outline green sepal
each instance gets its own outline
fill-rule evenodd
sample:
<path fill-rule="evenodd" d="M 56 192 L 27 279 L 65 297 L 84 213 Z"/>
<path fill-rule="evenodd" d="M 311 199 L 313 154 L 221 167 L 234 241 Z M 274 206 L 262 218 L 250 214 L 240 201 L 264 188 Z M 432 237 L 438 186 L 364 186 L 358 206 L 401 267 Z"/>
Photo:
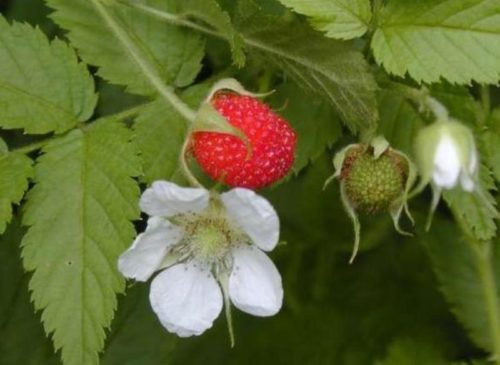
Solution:
<path fill-rule="evenodd" d="M 410 193 L 411 189 L 415 183 L 418 175 L 418 171 L 416 165 L 412 162 L 408 156 L 400 151 L 392 149 L 392 152 L 397 154 L 402 157 L 406 161 L 408 168 L 408 175 L 406 181 L 404 190 L 400 200 L 395 205 L 390 211 L 391 216 L 393 221 L 395 230 L 399 233 L 403 235 L 412 236 L 413 234 L 405 231 L 400 228 L 399 222 L 401 214 L 403 210 L 413 226 L 415 225 L 414 219 L 409 209 L 408 202 L 410 198 Z"/>
<path fill-rule="evenodd" d="M 390 146 L 388 141 L 383 136 L 379 135 L 379 136 L 374 137 L 370 143 L 370 145 L 373 149 L 373 155 L 375 159 L 378 159 L 389 147 Z"/>
<path fill-rule="evenodd" d="M 228 90 L 236 92 L 237 94 L 250 96 L 255 97 L 264 97 L 273 93 L 275 90 L 265 93 L 253 93 L 245 89 L 240 82 L 233 78 L 225 78 L 216 82 L 212 87 L 205 100 L 206 101 L 210 101 L 216 93 L 222 90 Z"/>
<path fill-rule="evenodd" d="M 429 231 L 431 227 L 434 214 L 440 200 L 441 196 L 441 188 L 438 187 L 433 184 L 432 185 L 432 201 L 430 206 L 425 228 L 426 231 Z"/>
<path fill-rule="evenodd" d="M 335 171 L 334 174 L 329 177 L 325 182 L 323 186 L 324 191 L 327 187 L 334 179 L 339 177 L 341 173 L 343 164 L 347 153 L 350 149 L 354 147 L 359 146 L 359 144 L 350 144 L 345 147 L 335 154 L 334 158 L 333 159 L 333 163 Z"/>
<path fill-rule="evenodd" d="M 228 134 L 237 137 L 243 141 L 247 149 L 247 160 L 251 157 L 252 151 L 251 146 L 247 137 L 242 130 L 231 125 L 226 118 L 215 109 L 211 101 L 216 93 L 222 90 L 230 90 L 242 95 L 247 95 L 255 97 L 264 96 L 268 94 L 257 94 L 247 91 L 236 79 L 230 78 L 226 78 L 218 81 L 214 84 L 198 110 L 197 114 L 191 128 L 191 133 L 196 132 L 212 132 Z"/>
<path fill-rule="evenodd" d="M 351 256 L 349 260 L 349 264 L 352 264 L 359 250 L 360 242 L 360 235 L 361 225 L 357 214 L 354 208 L 349 200 L 345 191 L 345 187 L 343 182 L 341 182 L 340 187 L 341 200 L 346 211 L 353 224 L 354 237 L 354 241 L 353 250 Z"/>
<path fill-rule="evenodd" d="M 191 133 L 196 132 L 212 132 L 228 134 L 237 137 L 243 141 L 247 149 L 247 159 L 251 157 L 252 151 L 251 145 L 247 137 L 242 130 L 231 125 L 224 116 L 221 115 L 213 106 L 210 102 L 203 102 L 199 109 L 191 129 Z"/>

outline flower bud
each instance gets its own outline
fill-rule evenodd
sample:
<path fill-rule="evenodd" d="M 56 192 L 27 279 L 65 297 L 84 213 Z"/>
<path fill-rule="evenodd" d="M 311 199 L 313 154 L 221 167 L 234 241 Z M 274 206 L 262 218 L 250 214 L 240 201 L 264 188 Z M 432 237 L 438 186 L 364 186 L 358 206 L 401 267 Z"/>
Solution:
<path fill-rule="evenodd" d="M 460 184 L 463 190 L 468 191 L 473 191 L 478 170 L 478 158 L 473 136 L 470 130 L 462 124 L 454 121 L 447 121 L 443 122 L 437 122 L 421 130 L 416 139 L 416 156 L 422 179 L 422 183 L 426 184 L 431 181 L 434 186 L 439 189 L 451 189 Z"/>

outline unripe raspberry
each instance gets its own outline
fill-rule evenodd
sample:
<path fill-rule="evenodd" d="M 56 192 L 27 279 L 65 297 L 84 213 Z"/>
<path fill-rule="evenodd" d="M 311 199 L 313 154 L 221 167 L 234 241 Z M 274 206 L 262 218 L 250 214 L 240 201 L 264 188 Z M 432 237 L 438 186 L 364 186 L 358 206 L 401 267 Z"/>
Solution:
<path fill-rule="evenodd" d="M 406 181 L 408 174 L 408 164 L 402 156 L 387 149 L 382 155 L 377 158 L 373 157 L 372 147 L 358 146 L 350 149 L 346 154 L 340 177 L 344 184 L 346 194 L 354 209 L 360 212 L 370 214 L 384 211 L 388 211 L 404 192 Z"/>

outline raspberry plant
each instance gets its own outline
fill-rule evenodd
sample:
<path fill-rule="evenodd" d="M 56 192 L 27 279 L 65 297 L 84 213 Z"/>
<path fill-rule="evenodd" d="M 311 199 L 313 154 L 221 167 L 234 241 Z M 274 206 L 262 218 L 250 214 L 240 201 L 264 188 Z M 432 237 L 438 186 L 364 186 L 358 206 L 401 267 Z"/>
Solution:
<path fill-rule="evenodd" d="M 41 0 L 7 0 L 0 3 L 0 337 L 0 364 L 52 364 L 75 365 L 118 364 L 291 364 L 500 364 L 500 265 L 497 204 L 500 167 L 500 6 L 499 0 Z M 259 190 L 278 212 L 282 243 L 271 254 L 283 280 L 284 298 L 280 315 L 260 321 L 235 313 L 233 320 L 236 348 L 230 348 L 223 319 L 198 339 L 179 339 L 165 331 L 151 311 L 147 285 L 128 285 L 118 269 L 117 259 L 147 227 L 138 207 L 141 192 L 160 179 L 182 186 L 202 187 L 216 196 L 237 185 Z M 354 223 L 357 260 L 348 265 L 353 237 L 350 221 Z M 222 105 L 224 97 L 238 103 L 237 113 Z M 199 242 L 216 243 L 204 233 Z M 434 217 L 430 230 L 425 230 L 427 217 Z M 447 131 L 460 124 L 459 136 Z M 330 184 L 322 191 L 325 180 L 334 174 Z M 416 219 L 401 219 L 404 211 Z"/>

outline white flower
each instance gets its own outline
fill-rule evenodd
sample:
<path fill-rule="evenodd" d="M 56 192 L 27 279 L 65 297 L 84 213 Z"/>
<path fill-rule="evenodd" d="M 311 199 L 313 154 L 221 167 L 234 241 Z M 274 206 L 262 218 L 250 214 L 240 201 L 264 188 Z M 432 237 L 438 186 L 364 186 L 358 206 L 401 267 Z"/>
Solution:
<path fill-rule="evenodd" d="M 421 130 L 417 138 L 417 156 L 424 182 L 431 180 L 434 187 L 438 189 L 451 189 L 460 184 L 463 190 L 468 191 L 473 191 L 475 187 L 475 182 L 478 171 L 478 157 L 472 133 L 466 126 L 454 121 L 436 122 L 435 123 Z"/>
<path fill-rule="evenodd" d="M 182 337 L 198 335 L 209 329 L 222 310 L 225 294 L 239 310 L 258 316 L 270 316 L 276 314 L 282 306 L 283 292 L 281 277 L 273 263 L 263 251 L 271 251 L 276 246 L 279 236 L 279 222 L 277 214 L 269 202 L 248 189 L 237 188 L 222 194 L 211 194 L 203 188 L 183 188 L 167 181 L 156 181 L 143 194 L 140 201 L 140 209 L 150 216 L 145 232 L 138 235 L 130 248 L 120 256 L 118 266 L 124 277 L 146 282 L 156 271 L 164 269 L 151 281 L 150 302 L 161 322 L 168 330 Z"/>
<path fill-rule="evenodd" d="M 434 167 L 432 177 L 433 183 L 438 187 L 446 189 L 452 189 L 460 182 L 462 189 L 466 191 L 473 191 L 475 184 L 473 179 L 477 172 L 477 151 L 473 148 L 464 152 L 469 155 L 462 159 L 460 147 L 452 137 L 444 133 L 440 139 L 434 154 Z"/>

